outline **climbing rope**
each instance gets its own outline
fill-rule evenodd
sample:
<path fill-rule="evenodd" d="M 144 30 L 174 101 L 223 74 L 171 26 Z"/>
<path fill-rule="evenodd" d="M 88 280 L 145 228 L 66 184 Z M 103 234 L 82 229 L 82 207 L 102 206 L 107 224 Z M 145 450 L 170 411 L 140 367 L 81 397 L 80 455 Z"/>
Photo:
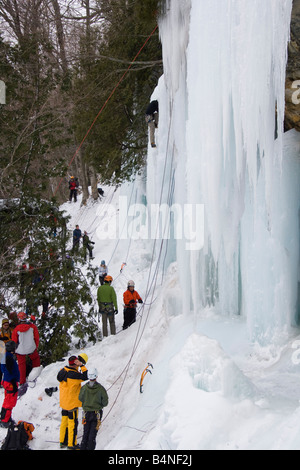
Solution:
<path fill-rule="evenodd" d="M 126 381 L 129 369 L 134 356 L 143 336 L 149 318 L 154 296 L 158 275 L 160 262 L 162 255 L 162 250 L 164 243 L 164 239 L 161 240 L 157 261 L 153 277 L 152 274 L 152 268 L 154 261 L 157 240 L 155 238 L 152 250 L 152 254 L 145 296 L 144 300 L 146 301 L 152 289 L 152 293 L 150 303 L 143 327 L 142 324 L 143 314 L 145 307 L 145 303 L 141 306 L 141 320 L 139 323 L 135 339 L 129 360 L 117 378 L 109 388 L 108 391 L 117 383 L 122 376 L 124 376 L 119 389 L 111 407 L 102 421 L 103 422 L 107 419 L 115 406 L 118 400 Z M 159 205 L 161 206 L 162 202 L 164 183 L 166 175 L 167 164 L 169 149 L 171 127 L 173 111 L 173 101 L 171 107 L 170 120 L 168 132 L 166 155 L 162 180 L 160 197 L 160 201 Z M 170 196 L 173 183 L 172 177 L 170 180 L 168 193 Z M 174 153 L 174 145 L 173 147 L 171 165 L 171 172 L 173 171 Z M 158 230 L 159 221 L 158 220 L 156 230 Z"/>

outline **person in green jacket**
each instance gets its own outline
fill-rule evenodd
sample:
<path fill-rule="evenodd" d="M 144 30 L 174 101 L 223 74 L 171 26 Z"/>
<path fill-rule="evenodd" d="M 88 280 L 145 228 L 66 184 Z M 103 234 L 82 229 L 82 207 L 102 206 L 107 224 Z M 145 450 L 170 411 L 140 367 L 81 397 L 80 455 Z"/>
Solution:
<path fill-rule="evenodd" d="M 100 426 L 103 413 L 103 408 L 108 405 L 108 397 L 106 389 L 102 385 L 97 382 L 98 372 L 96 368 L 89 368 L 88 375 L 89 382 L 82 387 L 79 394 L 79 399 L 82 403 L 83 413 L 83 420 L 84 432 L 80 448 L 80 450 L 95 450 L 96 444 L 96 437 Z"/>
<path fill-rule="evenodd" d="M 97 293 L 97 297 L 99 308 L 99 313 L 101 314 L 102 318 L 103 337 L 108 337 L 108 328 L 107 324 L 109 320 L 110 327 L 110 331 L 111 335 L 116 335 L 115 316 L 118 312 L 117 299 L 116 293 L 114 289 L 111 285 L 113 278 L 110 276 L 106 276 L 104 280 L 104 284 L 99 287 Z"/>

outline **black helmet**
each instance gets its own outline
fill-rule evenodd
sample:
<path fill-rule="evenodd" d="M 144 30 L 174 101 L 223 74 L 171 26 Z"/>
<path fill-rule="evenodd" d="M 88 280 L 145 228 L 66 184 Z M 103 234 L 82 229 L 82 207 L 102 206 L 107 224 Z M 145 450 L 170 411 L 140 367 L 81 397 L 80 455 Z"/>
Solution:
<path fill-rule="evenodd" d="M 14 341 L 10 340 L 5 343 L 6 351 L 9 352 L 13 352 L 11 353 L 15 352 L 16 347 L 16 343 Z"/>

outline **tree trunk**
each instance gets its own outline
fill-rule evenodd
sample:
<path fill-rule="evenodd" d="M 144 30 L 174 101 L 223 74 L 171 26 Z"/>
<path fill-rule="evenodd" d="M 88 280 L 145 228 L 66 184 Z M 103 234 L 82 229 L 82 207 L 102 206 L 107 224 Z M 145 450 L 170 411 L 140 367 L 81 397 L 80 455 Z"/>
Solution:
<path fill-rule="evenodd" d="M 55 22 L 56 26 L 57 36 L 59 47 L 59 56 L 61 61 L 61 65 L 63 72 L 64 75 L 67 75 L 68 69 L 65 48 L 65 41 L 62 21 L 61 18 L 60 6 L 59 5 L 58 0 L 51 0 L 54 10 Z"/>
<path fill-rule="evenodd" d="M 98 195 L 97 175 L 94 169 L 95 168 L 90 168 L 89 174 L 91 183 L 91 191 L 93 199 L 96 201 L 98 200 L 99 194 Z"/>
<path fill-rule="evenodd" d="M 80 170 L 80 183 L 82 187 L 82 200 L 81 205 L 86 205 L 89 198 L 88 185 L 87 176 L 86 165 L 81 150 L 79 150 L 78 155 L 81 172 Z"/>

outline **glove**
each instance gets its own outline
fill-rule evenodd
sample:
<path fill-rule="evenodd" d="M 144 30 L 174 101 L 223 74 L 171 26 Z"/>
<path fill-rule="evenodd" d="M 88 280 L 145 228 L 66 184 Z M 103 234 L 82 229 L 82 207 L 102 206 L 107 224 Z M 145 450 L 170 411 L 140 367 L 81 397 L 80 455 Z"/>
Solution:
<path fill-rule="evenodd" d="M 135 300 L 132 300 L 128 303 L 131 304 L 135 304 L 136 303 Z"/>
<path fill-rule="evenodd" d="M 13 386 L 13 390 L 12 388 L 13 393 L 17 393 L 18 392 L 18 388 L 17 384 L 16 379 L 12 379 L 14 380 L 11 380 L 11 385 Z"/>
<path fill-rule="evenodd" d="M 118 314 L 118 310 L 115 310 L 114 313 L 116 316 Z"/>
<path fill-rule="evenodd" d="M 143 302 L 141 298 L 140 300 L 139 298 L 138 303 L 143 304 Z"/>

